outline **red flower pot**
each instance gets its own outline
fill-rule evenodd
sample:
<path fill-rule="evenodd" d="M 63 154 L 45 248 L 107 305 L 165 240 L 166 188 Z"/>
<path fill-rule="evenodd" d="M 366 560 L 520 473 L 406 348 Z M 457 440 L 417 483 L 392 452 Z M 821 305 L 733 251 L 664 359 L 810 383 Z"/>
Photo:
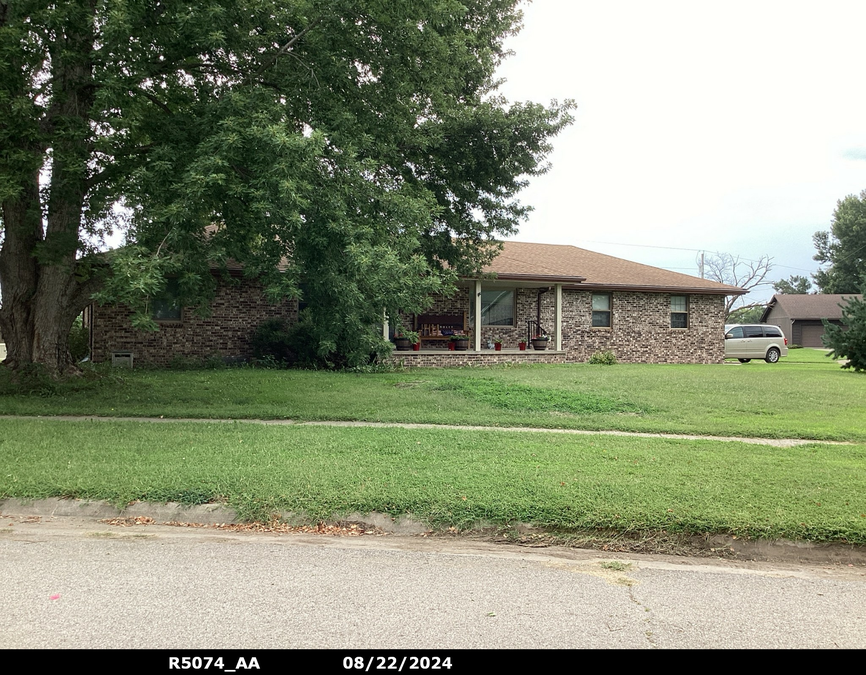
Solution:
<path fill-rule="evenodd" d="M 453 341 L 449 341 L 448 343 L 448 347 L 449 351 L 454 351 L 455 349 L 455 344 Z"/>
<path fill-rule="evenodd" d="M 520 341 L 518 347 L 519 345 L 519 350 L 524 351 L 526 350 L 526 342 L 522 341 Z"/>
<path fill-rule="evenodd" d="M 420 341 L 415 343 L 412 346 L 413 351 L 420 351 L 421 345 Z"/>
<path fill-rule="evenodd" d="M 495 343 L 494 346 L 495 351 L 501 351 L 502 347 L 503 346 L 499 343 Z"/>

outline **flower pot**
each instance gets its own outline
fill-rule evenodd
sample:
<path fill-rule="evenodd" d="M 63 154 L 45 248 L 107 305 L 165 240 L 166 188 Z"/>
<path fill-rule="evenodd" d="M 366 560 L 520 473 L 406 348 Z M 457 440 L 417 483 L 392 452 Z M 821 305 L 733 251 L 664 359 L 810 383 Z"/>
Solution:
<path fill-rule="evenodd" d="M 455 349 L 455 342 L 451 341 L 449 341 L 448 344 L 448 350 L 450 351 L 454 351 Z"/>
<path fill-rule="evenodd" d="M 534 339 L 530 342 L 532 342 L 532 346 L 534 350 L 548 350 L 548 339 Z"/>
<path fill-rule="evenodd" d="M 420 351 L 421 345 L 420 341 L 415 343 L 412 346 L 412 350 L 415 351 Z"/>
<path fill-rule="evenodd" d="M 524 351 L 526 350 L 526 347 L 527 345 L 525 341 L 522 341 L 518 343 L 519 350 Z"/>
<path fill-rule="evenodd" d="M 503 346 L 499 343 L 495 343 L 494 346 L 494 350 L 497 351 L 501 351 L 502 347 Z"/>
<path fill-rule="evenodd" d="M 468 338 L 466 339 L 458 340 L 454 341 L 455 350 L 460 351 L 467 351 L 469 347 L 469 342 Z"/>
<path fill-rule="evenodd" d="M 394 338 L 393 340 L 397 351 L 409 351 L 411 348 L 411 344 L 412 344 L 408 338 Z"/>

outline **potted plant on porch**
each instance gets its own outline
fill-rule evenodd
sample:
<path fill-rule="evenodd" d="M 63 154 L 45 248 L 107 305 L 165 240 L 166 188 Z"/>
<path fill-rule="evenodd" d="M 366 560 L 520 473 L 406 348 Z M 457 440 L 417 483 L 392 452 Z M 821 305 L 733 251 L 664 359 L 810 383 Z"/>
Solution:
<path fill-rule="evenodd" d="M 419 332 L 411 331 L 406 331 L 404 334 L 409 340 L 411 344 L 411 349 L 414 351 L 420 351 L 421 344 L 421 340 Z"/>
<path fill-rule="evenodd" d="M 451 335 L 451 341 L 454 346 L 453 350 L 462 351 L 467 351 L 469 347 L 469 335 Z"/>
<path fill-rule="evenodd" d="M 395 345 L 397 351 L 408 351 L 413 349 L 413 345 L 417 344 L 420 346 L 419 336 L 417 332 L 409 331 L 405 331 L 397 329 L 392 339 Z"/>
<path fill-rule="evenodd" d="M 524 351 L 526 350 L 527 343 L 525 340 L 521 340 L 520 342 L 519 340 L 518 346 L 519 350 Z"/>
<path fill-rule="evenodd" d="M 534 350 L 547 350 L 548 348 L 549 337 L 545 334 L 540 334 L 533 337 L 531 341 Z"/>
<path fill-rule="evenodd" d="M 502 347 L 502 340 L 501 338 L 497 338 L 493 340 L 494 344 L 494 350 L 497 351 L 501 351 Z"/>

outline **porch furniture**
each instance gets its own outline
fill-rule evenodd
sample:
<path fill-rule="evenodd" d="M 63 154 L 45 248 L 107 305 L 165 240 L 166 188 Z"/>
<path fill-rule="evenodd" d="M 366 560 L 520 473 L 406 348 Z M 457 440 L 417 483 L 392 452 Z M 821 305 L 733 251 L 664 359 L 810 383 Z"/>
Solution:
<path fill-rule="evenodd" d="M 425 314 L 415 315 L 413 330 L 417 332 L 421 341 L 448 342 L 454 334 L 466 334 L 469 329 L 467 322 L 467 315 L 465 311 L 459 314 Z"/>

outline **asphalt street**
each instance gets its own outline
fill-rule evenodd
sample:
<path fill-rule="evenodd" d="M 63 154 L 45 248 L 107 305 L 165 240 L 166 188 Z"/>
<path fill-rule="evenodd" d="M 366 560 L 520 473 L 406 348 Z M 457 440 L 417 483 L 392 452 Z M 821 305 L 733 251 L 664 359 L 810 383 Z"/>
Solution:
<path fill-rule="evenodd" d="M 351 537 L 230 532 L 159 525 L 117 527 L 91 519 L 0 517 L 0 648 L 253 649 L 291 648 L 352 649 L 818 648 L 866 648 L 866 567 L 835 563 L 821 565 L 750 563 L 719 560 L 628 555 L 550 547 L 536 549 L 456 538 L 364 535 Z"/>

